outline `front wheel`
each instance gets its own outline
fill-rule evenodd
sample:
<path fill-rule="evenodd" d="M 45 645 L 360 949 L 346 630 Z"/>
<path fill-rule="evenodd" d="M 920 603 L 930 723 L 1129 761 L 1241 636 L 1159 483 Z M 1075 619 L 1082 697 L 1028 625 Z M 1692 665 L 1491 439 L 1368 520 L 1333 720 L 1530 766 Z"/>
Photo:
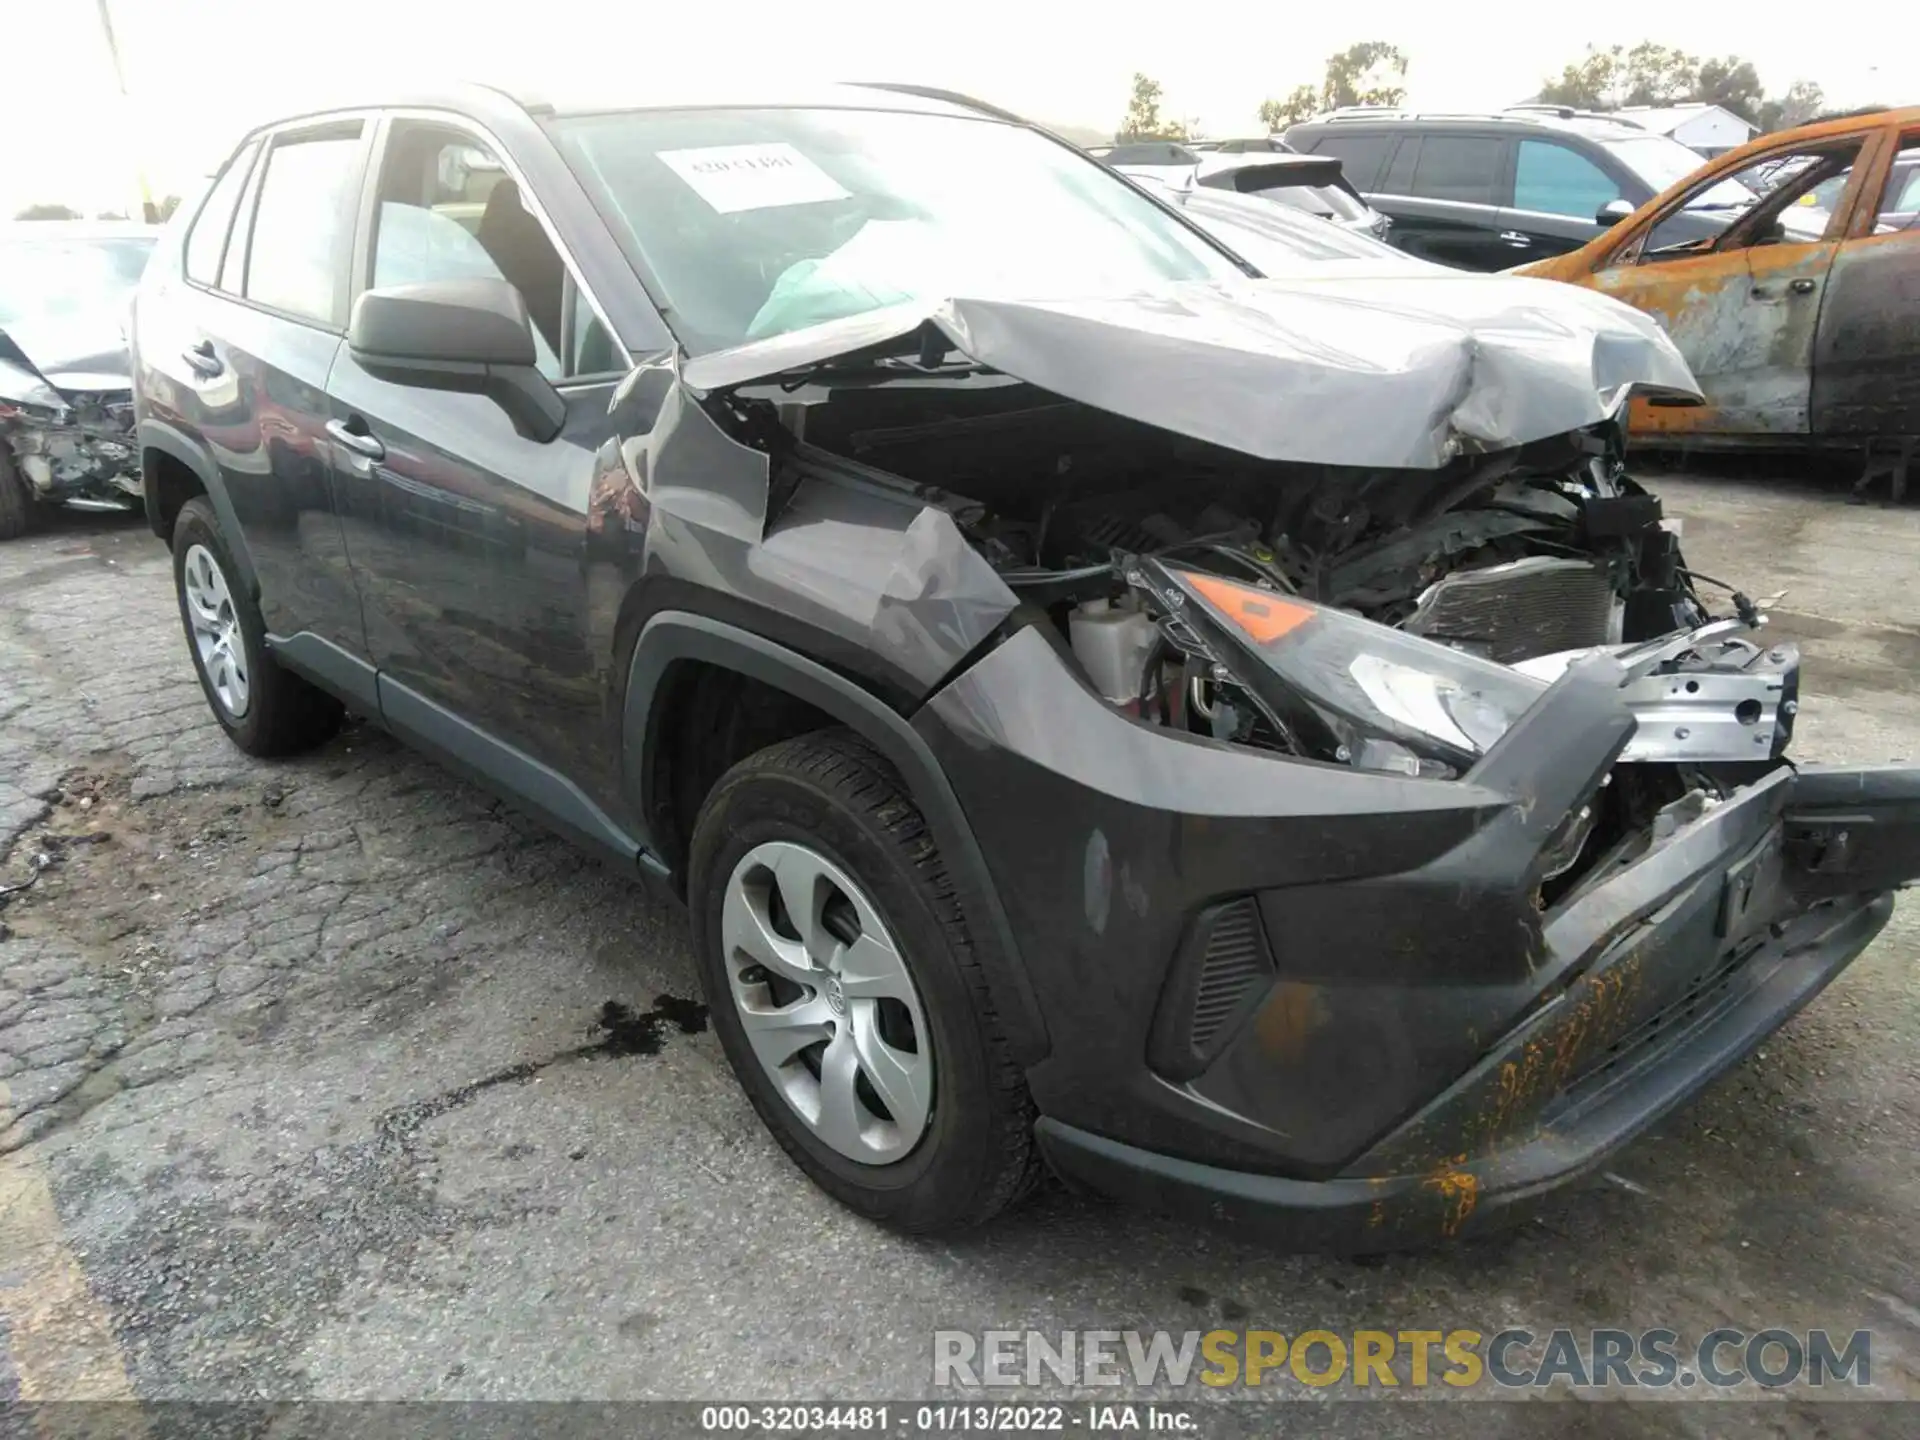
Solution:
<path fill-rule="evenodd" d="M 715 1027 L 734 1071 L 763 1121 L 795 1162 L 826 1192 L 867 1217 L 911 1233 L 954 1230 L 984 1222 L 1028 1191 L 1038 1175 L 1031 1102 L 998 1023 L 950 880 L 920 813 L 885 760 L 848 731 L 830 730 L 783 741 L 740 762 L 718 782 L 703 807 L 692 838 L 688 887 L 696 950 Z"/>
<path fill-rule="evenodd" d="M 240 749 L 259 757 L 283 756 L 309 749 L 334 734 L 344 714 L 340 702 L 279 665 L 266 646 L 264 624 L 255 602 L 238 581 L 238 573 L 209 501 L 197 496 L 183 504 L 173 530 L 174 571 L 180 612 L 195 670 L 216 720 Z"/>

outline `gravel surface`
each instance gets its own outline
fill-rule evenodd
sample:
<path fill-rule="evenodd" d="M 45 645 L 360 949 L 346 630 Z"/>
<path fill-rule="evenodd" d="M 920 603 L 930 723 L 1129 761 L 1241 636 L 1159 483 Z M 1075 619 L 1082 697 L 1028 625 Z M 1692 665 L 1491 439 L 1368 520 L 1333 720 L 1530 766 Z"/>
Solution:
<path fill-rule="evenodd" d="M 1920 896 L 1823 997 L 1742 1067 L 1534 1224 L 1486 1242 L 1365 1263 L 1299 1256 L 1051 1190 L 989 1231 L 959 1241 L 911 1242 L 868 1227 L 812 1190 L 762 1131 L 703 1022 L 681 913 L 364 725 L 294 763 L 254 763 L 229 746 L 207 714 L 180 637 L 165 551 L 138 525 L 77 516 L 0 552 L 0 886 L 36 879 L 0 911 L 0 1397 L 361 1398 L 903 1397 L 930 1391 L 933 1330 L 944 1328 L 1427 1328 L 1871 1327 L 1879 1393 L 1920 1393 Z M 1920 759 L 1920 508 L 1859 508 L 1790 483 L 1659 477 L 1695 564 L 1758 595 L 1785 589 L 1776 620 L 1809 654 L 1797 754 L 1806 759 Z"/>

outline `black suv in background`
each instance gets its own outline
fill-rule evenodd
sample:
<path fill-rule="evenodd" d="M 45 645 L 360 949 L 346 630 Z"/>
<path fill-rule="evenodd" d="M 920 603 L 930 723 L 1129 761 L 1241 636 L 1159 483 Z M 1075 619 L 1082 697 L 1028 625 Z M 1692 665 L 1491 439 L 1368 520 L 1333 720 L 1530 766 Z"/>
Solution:
<path fill-rule="evenodd" d="M 1582 1173 L 1765 1036 L 1869 942 L 1920 859 L 1920 770 L 1787 766 L 1798 658 L 1709 623 L 1658 505 L 1623 472 L 1620 418 L 1629 391 L 1694 396 L 1693 376 L 1652 319 L 1578 287 L 1369 266 L 1370 242 L 1273 205 L 1253 222 L 1208 214 L 1226 241 L 1061 140 L 969 101 L 856 85 L 794 96 L 529 103 L 476 87 L 287 117 L 244 138 L 197 209 L 168 229 L 135 302 L 136 428 L 149 524 L 170 545 L 183 632 L 214 719 L 249 754 L 282 756 L 322 742 L 349 708 L 511 798 L 611 864 L 684 897 L 713 1028 L 754 1108 L 805 1173 L 861 1214 L 918 1232 L 981 1222 L 1027 1190 L 1045 1159 L 1083 1184 L 1280 1222 L 1295 1241 L 1363 1248 L 1420 1243 L 1492 1221 Z"/>
<path fill-rule="evenodd" d="M 1338 156 L 1348 181 L 1392 221 L 1389 243 L 1421 258 L 1477 271 L 1499 271 L 1573 251 L 1703 164 L 1701 156 L 1668 136 L 1654 133 L 1618 117 L 1551 106 L 1525 106 L 1485 115 L 1425 114 L 1380 107 L 1351 107 L 1296 124 L 1285 133 L 1286 144 L 1302 153 Z M 1716 233 L 1717 227 L 1703 218 L 1700 236 Z"/>

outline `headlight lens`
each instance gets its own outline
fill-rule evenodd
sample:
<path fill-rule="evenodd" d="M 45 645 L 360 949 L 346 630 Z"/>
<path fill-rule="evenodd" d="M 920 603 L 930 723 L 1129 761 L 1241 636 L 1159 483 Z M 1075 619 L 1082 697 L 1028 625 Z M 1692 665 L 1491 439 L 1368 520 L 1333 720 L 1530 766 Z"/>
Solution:
<path fill-rule="evenodd" d="M 1420 775 L 1454 775 L 1484 755 L 1545 692 L 1548 684 L 1503 665 L 1327 607 L 1209 575 L 1169 570 L 1163 573 L 1199 605 L 1195 611 L 1255 663 L 1235 665 L 1236 675 L 1297 733 L 1320 735 L 1326 757 L 1368 768 Z"/>
<path fill-rule="evenodd" d="M 57 415 L 65 406 L 62 397 L 37 375 L 6 360 L 0 358 L 0 408 L 44 420 Z"/>
<path fill-rule="evenodd" d="M 1389 721 L 1464 751 L 1483 755 L 1511 725 L 1515 716 L 1502 702 L 1506 697 L 1464 682 L 1459 676 L 1439 674 L 1430 669 L 1418 669 L 1368 651 L 1354 657 L 1347 669 L 1364 696 Z"/>

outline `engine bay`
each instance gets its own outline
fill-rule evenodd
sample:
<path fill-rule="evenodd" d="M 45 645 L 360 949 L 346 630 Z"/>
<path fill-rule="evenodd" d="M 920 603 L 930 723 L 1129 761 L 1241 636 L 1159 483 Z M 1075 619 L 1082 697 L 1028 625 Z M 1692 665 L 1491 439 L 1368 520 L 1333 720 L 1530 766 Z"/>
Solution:
<path fill-rule="evenodd" d="M 787 410 L 807 452 L 854 463 L 879 483 L 912 486 L 922 501 L 940 506 L 1034 617 L 1040 611 L 1106 700 L 1153 723 L 1345 764 L 1337 745 L 1307 746 L 1266 708 L 1236 697 L 1232 658 L 1208 653 L 1169 611 L 1183 585 L 1170 575 L 1203 575 L 1367 620 L 1500 669 L 1554 655 L 1656 639 L 1709 620 L 1657 500 L 1625 474 L 1619 428 L 1612 423 L 1496 453 L 1460 455 L 1439 470 L 1377 470 L 1261 461 L 977 372 L 936 385 L 909 382 L 833 390 L 832 401 Z"/>
<path fill-rule="evenodd" d="M 1736 618 L 1714 619 L 1689 572 L 1658 500 L 1626 474 L 1620 428 L 1612 422 L 1497 452 L 1460 454 L 1437 470 L 1385 470 L 1261 461 L 978 371 L 829 389 L 830 403 L 778 404 L 788 486 L 810 475 L 853 477 L 939 508 L 1020 602 L 1010 625 L 1042 625 L 1104 701 L 1143 724 L 1316 763 L 1440 781 L 1463 777 L 1575 657 L 1603 651 L 1617 657 L 1642 732 L 1605 782 L 1544 861 L 1543 898 L 1565 891 L 1603 855 L 1648 844 L 1673 807 L 1717 800 L 1777 762 L 1790 730 L 1799 657 L 1737 637 L 1765 622 L 1745 596 L 1728 588 Z"/>

